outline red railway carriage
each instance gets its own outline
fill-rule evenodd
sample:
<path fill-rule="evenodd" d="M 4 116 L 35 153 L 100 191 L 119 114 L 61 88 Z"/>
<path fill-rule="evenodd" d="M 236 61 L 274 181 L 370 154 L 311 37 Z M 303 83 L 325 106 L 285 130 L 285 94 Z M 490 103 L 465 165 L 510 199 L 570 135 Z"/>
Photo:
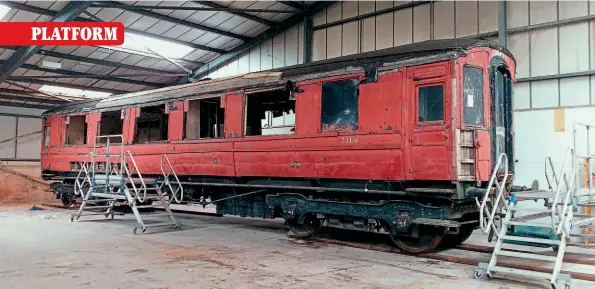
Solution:
<path fill-rule="evenodd" d="M 413 253 L 431 250 L 441 242 L 451 245 L 463 242 L 475 227 L 479 214 L 473 198 L 484 191 L 496 157 L 502 152 L 512 155 L 512 129 L 511 97 L 515 66 L 512 54 L 494 43 L 476 40 L 446 40 L 426 42 L 269 71 L 253 73 L 72 104 L 46 112 L 44 116 L 44 138 L 41 158 L 44 178 L 60 181 L 54 187 L 57 197 L 67 201 L 72 197 L 72 183 L 86 155 L 92 149 L 97 135 L 122 135 L 124 149 L 132 153 L 142 174 L 159 176 L 160 154 L 167 153 L 189 196 L 187 202 L 230 198 L 216 204 L 220 214 L 270 218 L 283 217 L 296 235 L 306 237 L 316 233 L 323 224 L 366 231 L 385 229 L 399 248 Z"/>

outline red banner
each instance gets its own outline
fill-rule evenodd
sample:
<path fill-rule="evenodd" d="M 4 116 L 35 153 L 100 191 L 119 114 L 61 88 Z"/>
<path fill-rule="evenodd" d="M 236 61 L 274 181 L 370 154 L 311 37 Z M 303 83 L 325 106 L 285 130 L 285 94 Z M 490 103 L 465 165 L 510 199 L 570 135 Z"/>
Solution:
<path fill-rule="evenodd" d="M 82 46 L 103 45 L 107 46 L 114 45 L 122 45 L 124 41 L 124 25 L 119 22 L 0 22 L 0 46 Z"/>

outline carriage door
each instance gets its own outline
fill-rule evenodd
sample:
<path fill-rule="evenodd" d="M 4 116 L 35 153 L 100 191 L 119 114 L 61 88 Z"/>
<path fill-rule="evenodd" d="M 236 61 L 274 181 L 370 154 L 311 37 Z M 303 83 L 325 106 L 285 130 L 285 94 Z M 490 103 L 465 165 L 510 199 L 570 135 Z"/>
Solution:
<path fill-rule="evenodd" d="M 513 142 L 512 129 L 512 83 L 510 73 L 505 65 L 496 57 L 491 66 L 490 76 L 491 86 L 491 143 L 492 153 L 491 151 L 492 164 L 495 165 L 500 154 L 507 153 L 509 165 L 509 170 L 513 171 L 514 161 L 512 143 Z"/>
<path fill-rule="evenodd" d="M 411 67 L 407 69 L 408 91 L 407 95 L 408 110 L 406 114 L 407 134 L 408 145 L 406 145 L 408 160 L 408 179 L 423 180 L 451 180 L 452 139 L 451 124 L 451 82 L 448 76 L 448 62 L 430 65 Z"/>

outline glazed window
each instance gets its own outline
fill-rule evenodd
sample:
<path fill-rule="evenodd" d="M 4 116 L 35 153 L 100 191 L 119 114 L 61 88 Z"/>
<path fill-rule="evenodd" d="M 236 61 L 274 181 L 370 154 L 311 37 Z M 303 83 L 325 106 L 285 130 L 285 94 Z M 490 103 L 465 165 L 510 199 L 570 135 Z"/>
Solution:
<path fill-rule="evenodd" d="M 101 112 L 101 118 L 99 126 L 99 131 L 98 135 L 103 135 L 101 136 L 110 135 L 122 135 L 123 131 L 123 120 L 122 111 L 110 111 L 106 112 Z M 110 143 L 120 143 L 123 139 L 119 137 L 110 137 Z M 107 142 L 107 138 L 101 138 L 97 141 L 103 143 Z"/>
<path fill-rule="evenodd" d="M 433 86 L 418 87 L 418 122 L 438 122 L 444 120 L 444 85 L 435 85 Z"/>
<path fill-rule="evenodd" d="M 45 147 L 49 147 L 50 143 L 50 127 L 49 123 L 46 123 L 44 126 L 43 142 L 43 146 Z"/>
<path fill-rule="evenodd" d="M 141 143 L 161 141 L 167 140 L 168 134 L 168 116 L 165 112 L 165 105 L 159 105 L 157 106 L 142 107 L 140 110 L 140 114 L 136 121 L 135 143 Z"/>
<path fill-rule="evenodd" d="M 87 127 L 84 115 L 80 115 L 76 116 L 69 116 L 66 129 L 66 134 L 65 145 L 81 145 L 86 144 Z"/>
<path fill-rule="evenodd" d="M 268 135 L 286 135 L 295 133 L 295 100 L 289 90 L 282 89 L 246 94 L 246 121 L 245 136 Z"/>
<path fill-rule="evenodd" d="M 468 66 L 465 66 L 463 72 L 464 76 L 463 93 L 463 104 L 464 124 L 470 126 L 483 125 L 484 121 L 484 94 L 483 87 L 484 81 L 482 69 Z"/>
<path fill-rule="evenodd" d="M 355 79 L 323 83 L 322 88 L 321 126 L 323 131 L 342 130 L 357 130 L 358 126 L 358 110 L 359 88 L 359 81 Z"/>
<path fill-rule="evenodd" d="M 220 138 L 224 137 L 224 116 L 225 110 L 221 106 L 221 98 L 208 98 L 210 99 L 192 100 L 188 102 L 188 110 L 185 114 L 185 122 L 184 133 L 185 139 Z"/>

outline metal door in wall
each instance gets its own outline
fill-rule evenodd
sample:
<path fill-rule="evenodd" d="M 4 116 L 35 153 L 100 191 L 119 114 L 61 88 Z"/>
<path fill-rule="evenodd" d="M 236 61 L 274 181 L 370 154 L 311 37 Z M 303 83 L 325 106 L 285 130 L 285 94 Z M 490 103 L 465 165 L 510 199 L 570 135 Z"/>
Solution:
<path fill-rule="evenodd" d="M 407 112 L 404 116 L 407 129 L 406 146 L 408 159 L 407 172 L 408 179 L 415 180 L 450 180 L 452 169 L 452 127 L 451 80 L 448 73 L 450 65 L 447 61 L 443 63 L 412 67 L 407 69 Z"/>

